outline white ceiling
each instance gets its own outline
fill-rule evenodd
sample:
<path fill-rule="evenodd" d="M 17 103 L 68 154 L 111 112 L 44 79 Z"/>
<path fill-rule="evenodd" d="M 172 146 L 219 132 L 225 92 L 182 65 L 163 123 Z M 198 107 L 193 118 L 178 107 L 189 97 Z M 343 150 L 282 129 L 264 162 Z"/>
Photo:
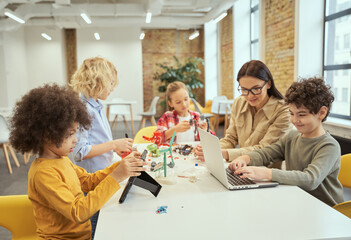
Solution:
<path fill-rule="evenodd" d="M 230 8 L 236 0 L 43 0 L 0 0 L 0 31 L 9 31 L 17 29 L 23 25 L 11 19 L 4 15 L 5 10 L 10 10 L 26 21 L 24 25 L 28 26 L 55 26 L 61 28 L 113 27 L 139 27 L 143 29 L 154 29 L 169 28 L 184 29 L 201 28 L 203 24 L 215 18 L 223 12 Z M 92 24 L 88 24 L 79 16 L 83 12 L 87 13 L 92 20 Z M 145 23 L 145 18 L 148 11 L 152 12 L 152 19 L 150 24 Z"/>

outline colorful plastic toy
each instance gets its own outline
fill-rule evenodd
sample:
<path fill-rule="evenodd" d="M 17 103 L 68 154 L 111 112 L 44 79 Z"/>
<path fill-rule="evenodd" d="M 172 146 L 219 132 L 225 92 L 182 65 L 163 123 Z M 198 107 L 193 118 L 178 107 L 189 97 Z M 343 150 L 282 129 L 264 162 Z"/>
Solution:
<path fill-rule="evenodd" d="M 156 144 L 150 144 L 152 145 L 148 145 L 147 148 L 151 154 L 152 157 L 158 157 L 160 156 L 160 152 Z"/>
<path fill-rule="evenodd" d="M 151 138 L 144 136 L 142 137 L 146 140 L 155 143 L 153 144 L 161 145 L 162 143 L 162 133 L 160 132 L 154 132 L 152 137 Z"/>
<path fill-rule="evenodd" d="M 160 206 L 156 211 L 157 214 L 167 213 L 167 210 L 168 206 Z"/>

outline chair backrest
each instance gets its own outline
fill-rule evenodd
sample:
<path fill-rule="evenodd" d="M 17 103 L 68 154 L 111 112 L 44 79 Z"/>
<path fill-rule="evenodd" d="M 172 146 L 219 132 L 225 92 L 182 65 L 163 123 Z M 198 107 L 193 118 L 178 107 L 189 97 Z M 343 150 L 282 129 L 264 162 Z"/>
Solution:
<path fill-rule="evenodd" d="M 339 180 L 344 187 L 346 187 L 351 188 L 351 154 L 346 154 L 341 156 L 341 162 L 340 171 L 338 177 Z"/>
<path fill-rule="evenodd" d="M 155 96 L 152 101 L 150 105 L 149 110 L 146 112 L 153 115 L 157 114 L 156 113 L 156 105 L 160 97 L 159 96 Z"/>
<path fill-rule="evenodd" d="M 135 136 L 133 142 L 134 143 L 149 143 L 151 142 L 146 140 L 142 137 L 144 136 L 152 138 L 154 132 L 157 130 L 157 126 L 148 126 L 150 127 L 145 127 L 139 130 Z"/>
<path fill-rule="evenodd" d="M 8 129 L 7 123 L 5 119 L 1 114 L 0 117 L 0 143 L 5 143 L 9 142 L 9 138 L 10 134 L 9 127 Z"/>
<path fill-rule="evenodd" d="M 228 100 L 226 96 L 218 96 L 214 97 L 212 101 L 211 112 L 215 114 L 219 114 L 218 113 L 221 115 L 224 115 L 226 111 L 226 104 L 219 104 L 219 101 L 222 100 Z M 220 107 L 219 112 L 218 109 L 219 105 Z"/>
<path fill-rule="evenodd" d="M 28 195 L 14 195 L 10 196 L 0 196 L 0 225 L 8 229 L 12 234 L 12 240 L 21 239 L 37 239 L 36 230 L 36 226 L 34 217 L 32 204 L 28 198 Z"/>
<path fill-rule="evenodd" d="M 351 201 L 347 201 L 342 203 L 341 203 L 334 206 L 333 208 L 340 212 L 346 216 L 350 218 L 351 218 Z"/>
<path fill-rule="evenodd" d="M 128 106 L 124 105 L 111 105 L 110 108 L 110 114 L 117 115 L 130 115 L 130 110 Z M 114 98 L 113 97 L 112 102 L 123 102 L 123 99 L 119 98 Z"/>
<path fill-rule="evenodd" d="M 201 115 L 202 113 L 202 112 L 200 108 L 199 107 L 198 103 L 194 98 L 190 98 L 194 105 L 195 111 L 196 112 L 200 113 Z"/>

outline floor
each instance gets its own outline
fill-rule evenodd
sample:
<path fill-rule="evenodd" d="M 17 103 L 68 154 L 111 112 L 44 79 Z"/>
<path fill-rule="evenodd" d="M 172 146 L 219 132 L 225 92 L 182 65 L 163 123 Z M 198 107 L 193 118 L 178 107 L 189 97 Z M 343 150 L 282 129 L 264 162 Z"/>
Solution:
<path fill-rule="evenodd" d="M 34 159 L 33 155 L 27 165 L 24 164 L 23 157 L 21 154 L 16 154 L 21 166 L 18 169 L 13 162 L 11 156 L 10 159 L 12 165 L 13 175 L 9 175 L 4 155 L 2 150 L 0 150 L 0 183 L 1 181 L 0 190 L 0 196 L 9 195 L 18 195 L 27 194 L 27 183 L 28 185 L 27 174 L 31 163 Z M 132 130 L 127 130 L 122 122 L 118 122 L 117 126 L 113 131 L 113 138 L 124 138 L 126 132 L 130 137 L 134 137 L 131 131 Z M 6 229 L 0 226 L 0 240 L 10 240 L 12 237 L 11 233 Z M 223 125 L 220 125 L 218 132 L 218 135 L 221 139 L 224 135 L 223 130 Z M 136 132 L 139 125 L 139 121 L 135 121 L 135 125 Z M 146 126 L 150 126 L 152 124 L 147 121 Z M 130 129 L 130 123 L 128 128 Z"/>

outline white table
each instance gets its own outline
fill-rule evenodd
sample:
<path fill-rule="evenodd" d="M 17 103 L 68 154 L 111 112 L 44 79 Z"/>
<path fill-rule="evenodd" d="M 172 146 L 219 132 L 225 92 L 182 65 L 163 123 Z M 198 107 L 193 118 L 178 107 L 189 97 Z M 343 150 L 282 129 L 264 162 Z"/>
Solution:
<path fill-rule="evenodd" d="M 134 185 L 123 204 L 117 203 L 123 190 L 124 185 L 101 210 L 95 235 L 95 240 L 133 239 L 170 239 L 174 240 L 187 239 L 267 239 L 271 240 L 278 239 L 306 239 L 339 238 L 350 239 L 351 235 L 351 220 L 327 205 L 295 186 L 280 186 L 273 188 L 246 190 L 229 191 L 208 173 L 204 173 L 198 182 L 192 183 L 186 178 L 178 178 L 177 185 L 163 185 L 157 199 L 149 192 Z M 186 160 L 180 158 L 176 160 L 176 170 L 181 171 L 193 165 L 194 161 L 191 157 Z M 156 210 L 163 205 L 168 205 L 167 213 L 161 214 L 156 214 Z"/>
<path fill-rule="evenodd" d="M 128 106 L 130 111 L 131 120 L 132 132 L 133 136 L 135 134 L 134 125 L 133 116 L 132 105 L 137 103 L 136 102 L 136 101 L 121 100 L 119 101 L 105 101 L 104 103 L 106 106 L 106 113 L 108 121 L 110 122 L 109 116 L 110 110 L 110 106 L 115 105 L 121 105 Z"/>

